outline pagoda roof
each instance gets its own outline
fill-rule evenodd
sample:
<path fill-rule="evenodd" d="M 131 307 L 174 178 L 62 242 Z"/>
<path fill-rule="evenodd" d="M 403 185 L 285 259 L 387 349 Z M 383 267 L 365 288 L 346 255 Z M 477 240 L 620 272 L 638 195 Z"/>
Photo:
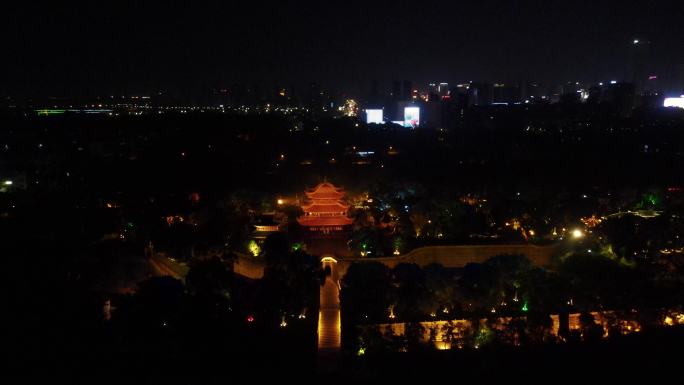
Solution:
<path fill-rule="evenodd" d="M 339 202 L 332 202 L 328 203 L 328 202 L 323 203 L 319 202 L 313 202 L 309 204 L 301 207 L 304 212 L 335 212 L 346 211 L 350 206 L 343 204 Z"/>
<path fill-rule="evenodd" d="M 339 188 L 328 182 L 324 182 L 319 184 L 311 190 L 305 192 L 308 198 L 315 200 L 316 199 L 331 199 L 336 200 L 344 198 L 345 193 L 343 189 Z"/>
<path fill-rule="evenodd" d="M 303 226 L 311 227 L 324 226 L 343 226 L 352 224 L 352 220 L 344 216 L 339 216 L 335 217 L 299 217 L 298 222 Z"/>

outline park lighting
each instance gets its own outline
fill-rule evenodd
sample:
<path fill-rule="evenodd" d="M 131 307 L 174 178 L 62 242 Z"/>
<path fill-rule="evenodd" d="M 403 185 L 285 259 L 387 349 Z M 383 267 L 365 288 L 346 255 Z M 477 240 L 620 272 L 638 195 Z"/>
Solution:
<path fill-rule="evenodd" d="M 254 257 L 256 257 L 261 253 L 261 249 L 259 245 L 253 239 L 249 241 L 248 248 Z"/>
<path fill-rule="evenodd" d="M 11 180 L 6 180 L 2 183 L 4 184 L 2 185 L 9 186 L 13 185 L 13 181 Z"/>
<path fill-rule="evenodd" d="M 584 232 L 580 229 L 574 229 L 571 234 L 574 239 L 579 239 L 583 237 L 584 237 Z"/>

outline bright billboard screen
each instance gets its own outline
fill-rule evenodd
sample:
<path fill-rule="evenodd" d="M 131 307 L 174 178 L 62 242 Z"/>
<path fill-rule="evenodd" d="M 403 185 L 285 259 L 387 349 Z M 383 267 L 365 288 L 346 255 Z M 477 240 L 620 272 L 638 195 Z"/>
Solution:
<path fill-rule="evenodd" d="M 664 103 L 664 107 L 673 107 L 684 108 L 684 96 L 680 96 L 682 97 L 675 97 L 665 98 Z"/>
<path fill-rule="evenodd" d="M 381 109 L 367 109 L 366 112 L 366 116 L 367 118 L 366 123 L 369 124 L 373 123 L 377 124 L 381 124 L 384 123 L 383 116 L 383 110 Z"/>
<path fill-rule="evenodd" d="M 420 107 L 404 107 L 404 126 L 414 128 L 418 127 L 420 123 Z"/>

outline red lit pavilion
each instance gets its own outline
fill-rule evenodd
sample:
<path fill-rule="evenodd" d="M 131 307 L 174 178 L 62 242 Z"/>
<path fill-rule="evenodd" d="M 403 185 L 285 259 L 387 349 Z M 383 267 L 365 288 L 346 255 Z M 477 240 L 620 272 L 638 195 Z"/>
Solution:
<path fill-rule="evenodd" d="M 343 203 L 345 193 L 343 189 L 336 187 L 332 184 L 327 182 L 322 182 L 313 189 L 305 192 L 308 200 L 302 207 L 304 215 L 298 219 L 299 223 L 311 231 L 326 233 L 345 230 L 345 226 L 351 225 L 352 220 L 347 217 L 349 206 Z"/>

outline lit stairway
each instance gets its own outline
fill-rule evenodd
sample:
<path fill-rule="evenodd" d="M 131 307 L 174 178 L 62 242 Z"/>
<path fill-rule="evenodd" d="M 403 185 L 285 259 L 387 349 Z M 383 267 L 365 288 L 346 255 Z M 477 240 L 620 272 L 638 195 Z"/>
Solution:
<path fill-rule="evenodd" d="M 337 281 L 332 278 L 337 275 L 332 273 L 332 276 L 327 277 L 325 283 L 320 290 L 320 307 L 318 325 L 318 348 L 319 352 L 335 352 L 340 350 L 341 344 L 341 323 L 340 314 L 339 287 Z M 323 262 L 334 270 L 335 267 L 333 262 Z"/>

